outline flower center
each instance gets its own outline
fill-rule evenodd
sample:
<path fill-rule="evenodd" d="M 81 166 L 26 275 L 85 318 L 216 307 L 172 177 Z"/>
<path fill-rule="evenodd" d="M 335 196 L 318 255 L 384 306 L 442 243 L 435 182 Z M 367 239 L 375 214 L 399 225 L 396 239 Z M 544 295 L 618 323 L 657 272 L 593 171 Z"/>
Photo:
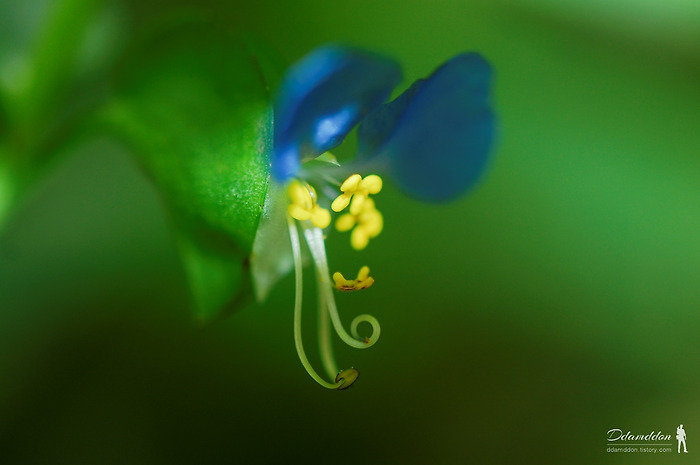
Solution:
<path fill-rule="evenodd" d="M 347 280 L 339 271 L 333 274 L 333 286 L 330 277 L 323 230 L 331 223 L 330 212 L 319 205 L 315 189 L 307 183 L 294 179 L 286 189 L 290 200 L 287 210 L 287 219 L 294 263 L 296 291 L 294 313 L 294 330 L 295 346 L 302 365 L 313 379 L 320 385 L 330 389 L 345 389 L 354 383 L 360 372 L 353 368 L 339 371 L 333 354 L 330 333 L 331 324 L 341 340 L 352 347 L 362 349 L 370 347 L 376 343 L 380 334 L 380 326 L 376 318 L 367 314 L 359 315 L 351 321 L 349 334 L 343 327 L 334 298 L 333 287 L 339 290 L 348 291 L 367 289 L 375 282 L 369 275 L 369 266 L 361 267 L 356 280 Z M 356 250 L 364 249 L 371 237 L 376 237 L 382 229 L 382 218 L 369 195 L 379 193 L 382 183 L 380 176 L 370 175 L 363 179 L 355 173 L 340 185 L 341 194 L 335 200 L 332 207 L 333 211 L 341 211 L 350 204 L 350 213 L 340 216 L 338 223 L 346 216 L 352 217 L 353 224 L 347 229 L 337 228 L 342 231 L 355 227 L 351 237 L 351 244 Z M 303 282 L 303 271 L 300 230 L 307 245 L 316 271 L 318 292 L 319 330 L 319 345 L 321 362 L 326 373 L 334 382 L 325 381 L 313 368 L 307 357 L 303 346 L 301 325 Z M 372 326 L 371 336 L 362 338 L 356 329 L 364 321 Z"/>

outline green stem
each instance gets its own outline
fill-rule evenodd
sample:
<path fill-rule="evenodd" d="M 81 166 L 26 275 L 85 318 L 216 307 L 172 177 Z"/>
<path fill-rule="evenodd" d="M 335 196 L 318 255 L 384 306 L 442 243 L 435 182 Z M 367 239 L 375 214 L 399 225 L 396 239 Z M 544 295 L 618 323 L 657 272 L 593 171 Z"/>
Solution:
<path fill-rule="evenodd" d="M 22 120 L 36 124 L 41 117 L 50 118 L 57 103 L 56 98 L 67 85 L 73 76 L 78 55 L 91 19 L 101 1 L 95 0 L 59 0 L 54 3 L 46 24 L 40 35 L 30 61 L 31 78 L 20 97 Z"/>
<path fill-rule="evenodd" d="M 318 292 L 318 310 L 319 314 L 318 318 L 318 327 L 319 349 L 322 363 L 329 378 L 333 379 L 338 374 L 339 370 L 335 361 L 332 346 L 329 315 L 323 292 Z"/>
<path fill-rule="evenodd" d="M 323 238 L 323 231 L 319 228 L 304 227 L 304 234 L 316 267 L 318 280 L 319 291 L 324 294 L 324 298 L 334 327 L 339 337 L 348 345 L 355 348 L 362 349 L 368 348 L 375 344 L 379 338 L 381 329 L 378 321 L 375 317 L 366 314 L 360 315 L 354 319 L 351 324 L 351 331 L 353 335 L 348 334 L 344 328 L 340 319 L 330 283 L 330 277 Z M 372 327 L 372 332 L 369 338 L 362 340 L 357 332 L 357 326 L 363 322 L 368 322 Z"/>
<path fill-rule="evenodd" d="M 329 389 L 337 389 L 342 386 L 345 382 L 344 380 L 335 384 L 329 383 L 322 379 L 313 368 L 307 358 L 303 347 L 301 327 L 303 278 L 303 272 L 300 242 L 298 232 L 294 220 L 287 214 L 287 218 L 294 261 L 295 271 L 295 282 L 296 286 L 294 314 L 294 333 L 295 345 L 298 356 L 302 364 L 310 376 L 320 385 Z"/>

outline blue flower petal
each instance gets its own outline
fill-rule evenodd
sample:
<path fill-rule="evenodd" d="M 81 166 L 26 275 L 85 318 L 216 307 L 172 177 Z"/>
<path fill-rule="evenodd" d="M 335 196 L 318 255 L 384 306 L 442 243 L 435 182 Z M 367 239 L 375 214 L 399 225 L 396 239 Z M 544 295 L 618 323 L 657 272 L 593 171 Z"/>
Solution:
<path fill-rule="evenodd" d="M 272 159 L 272 173 L 277 180 L 284 181 L 295 175 L 299 169 L 301 159 L 317 156 L 339 145 L 348 133 L 370 110 L 384 102 L 401 78 L 400 68 L 395 62 L 374 54 L 337 46 L 326 46 L 313 51 L 290 69 L 281 83 L 275 102 L 274 149 Z"/>
<path fill-rule="evenodd" d="M 367 160 L 385 167 L 403 190 L 422 199 L 436 201 L 453 198 L 475 184 L 487 163 L 494 135 L 494 117 L 490 107 L 491 67 L 479 54 L 472 53 L 458 55 L 440 67 L 427 80 L 419 80 L 397 99 L 371 112 L 363 121 L 358 130 L 358 161 Z"/>

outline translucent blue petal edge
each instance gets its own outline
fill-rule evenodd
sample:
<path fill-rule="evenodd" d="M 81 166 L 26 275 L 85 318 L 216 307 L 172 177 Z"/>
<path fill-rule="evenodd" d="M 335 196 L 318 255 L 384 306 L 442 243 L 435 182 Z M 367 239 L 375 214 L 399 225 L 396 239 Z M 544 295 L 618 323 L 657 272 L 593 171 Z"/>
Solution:
<path fill-rule="evenodd" d="M 490 101 L 492 74 L 491 66 L 480 54 L 466 53 L 454 57 L 439 68 L 427 79 L 418 81 L 395 100 L 376 109 L 367 116 L 358 129 L 358 157 L 360 161 L 371 161 L 383 166 L 404 191 L 416 197 L 430 201 L 447 201 L 464 192 L 476 183 L 486 167 L 493 144 L 495 123 Z"/>
<path fill-rule="evenodd" d="M 339 145 L 356 124 L 371 110 L 385 101 L 401 78 L 401 72 L 397 63 L 382 56 L 341 46 L 325 46 L 313 51 L 290 68 L 281 83 L 274 102 L 274 148 L 272 158 L 272 174 L 278 181 L 284 181 L 297 174 L 301 157 L 315 157 Z"/>

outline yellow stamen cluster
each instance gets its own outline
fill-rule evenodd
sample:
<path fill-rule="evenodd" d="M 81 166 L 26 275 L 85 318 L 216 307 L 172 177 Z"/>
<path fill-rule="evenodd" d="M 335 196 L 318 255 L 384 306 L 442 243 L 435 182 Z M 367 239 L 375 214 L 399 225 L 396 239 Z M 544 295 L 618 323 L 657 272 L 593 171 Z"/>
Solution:
<path fill-rule="evenodd" d="M 301 183 L 295 180 L 291 182 L 288 188 L 288 194 L 291 200 L 288 210 L 289 215 L 293 218 L 300 221 L 310 220 L 314 226 L 322 229 L 328 227 L 331 221 L 330 211 L 321 207 L 316 202 L 317 197 L 315 190 L 310 185 Z"/>
<path fill-rule="evenodd" d="M 331 209 L 336 212 L 340 212 L 348 206 L 352 200 L 350 207 L 350 213 L 354 215 L 360 214 L 364 203 L 370 194 L 376 194 L 380 192 L 382 188 L 382 179 L 376 175 L 369 175 L 363 179 L 359 174 L 353 174 L 344 181 L 340 187 L 342 194 L 335 199 L 331 205 Z"/>
<path fill-rule="evenodd" d="M 362 210 L 357 214 L 350 213 L 341 215 L 336 221 L 335 226 L 338 231 L 343 232 L 353 229 L 350 240 L 352 247 L 356 250 L 363 250 L 368 244 L 370 239 L 374 238 L 380 234 L 383 228 L 383 219 L 382 215 L 376 208 L 374 202 L 370 197 L 362 202 Z"/>
<path fill-rule="evenodd" d="M 363 266 L 358 273 L 357 279 L 353 280 L 347 280 L 340 272 L 336 272 L 332 275 L 334 280 L 336 289 L 343 291 L 352 291 L 366 289 L 370 287 L 374 284 L 374 279 L 369 276 L 369 266 Z"/>

